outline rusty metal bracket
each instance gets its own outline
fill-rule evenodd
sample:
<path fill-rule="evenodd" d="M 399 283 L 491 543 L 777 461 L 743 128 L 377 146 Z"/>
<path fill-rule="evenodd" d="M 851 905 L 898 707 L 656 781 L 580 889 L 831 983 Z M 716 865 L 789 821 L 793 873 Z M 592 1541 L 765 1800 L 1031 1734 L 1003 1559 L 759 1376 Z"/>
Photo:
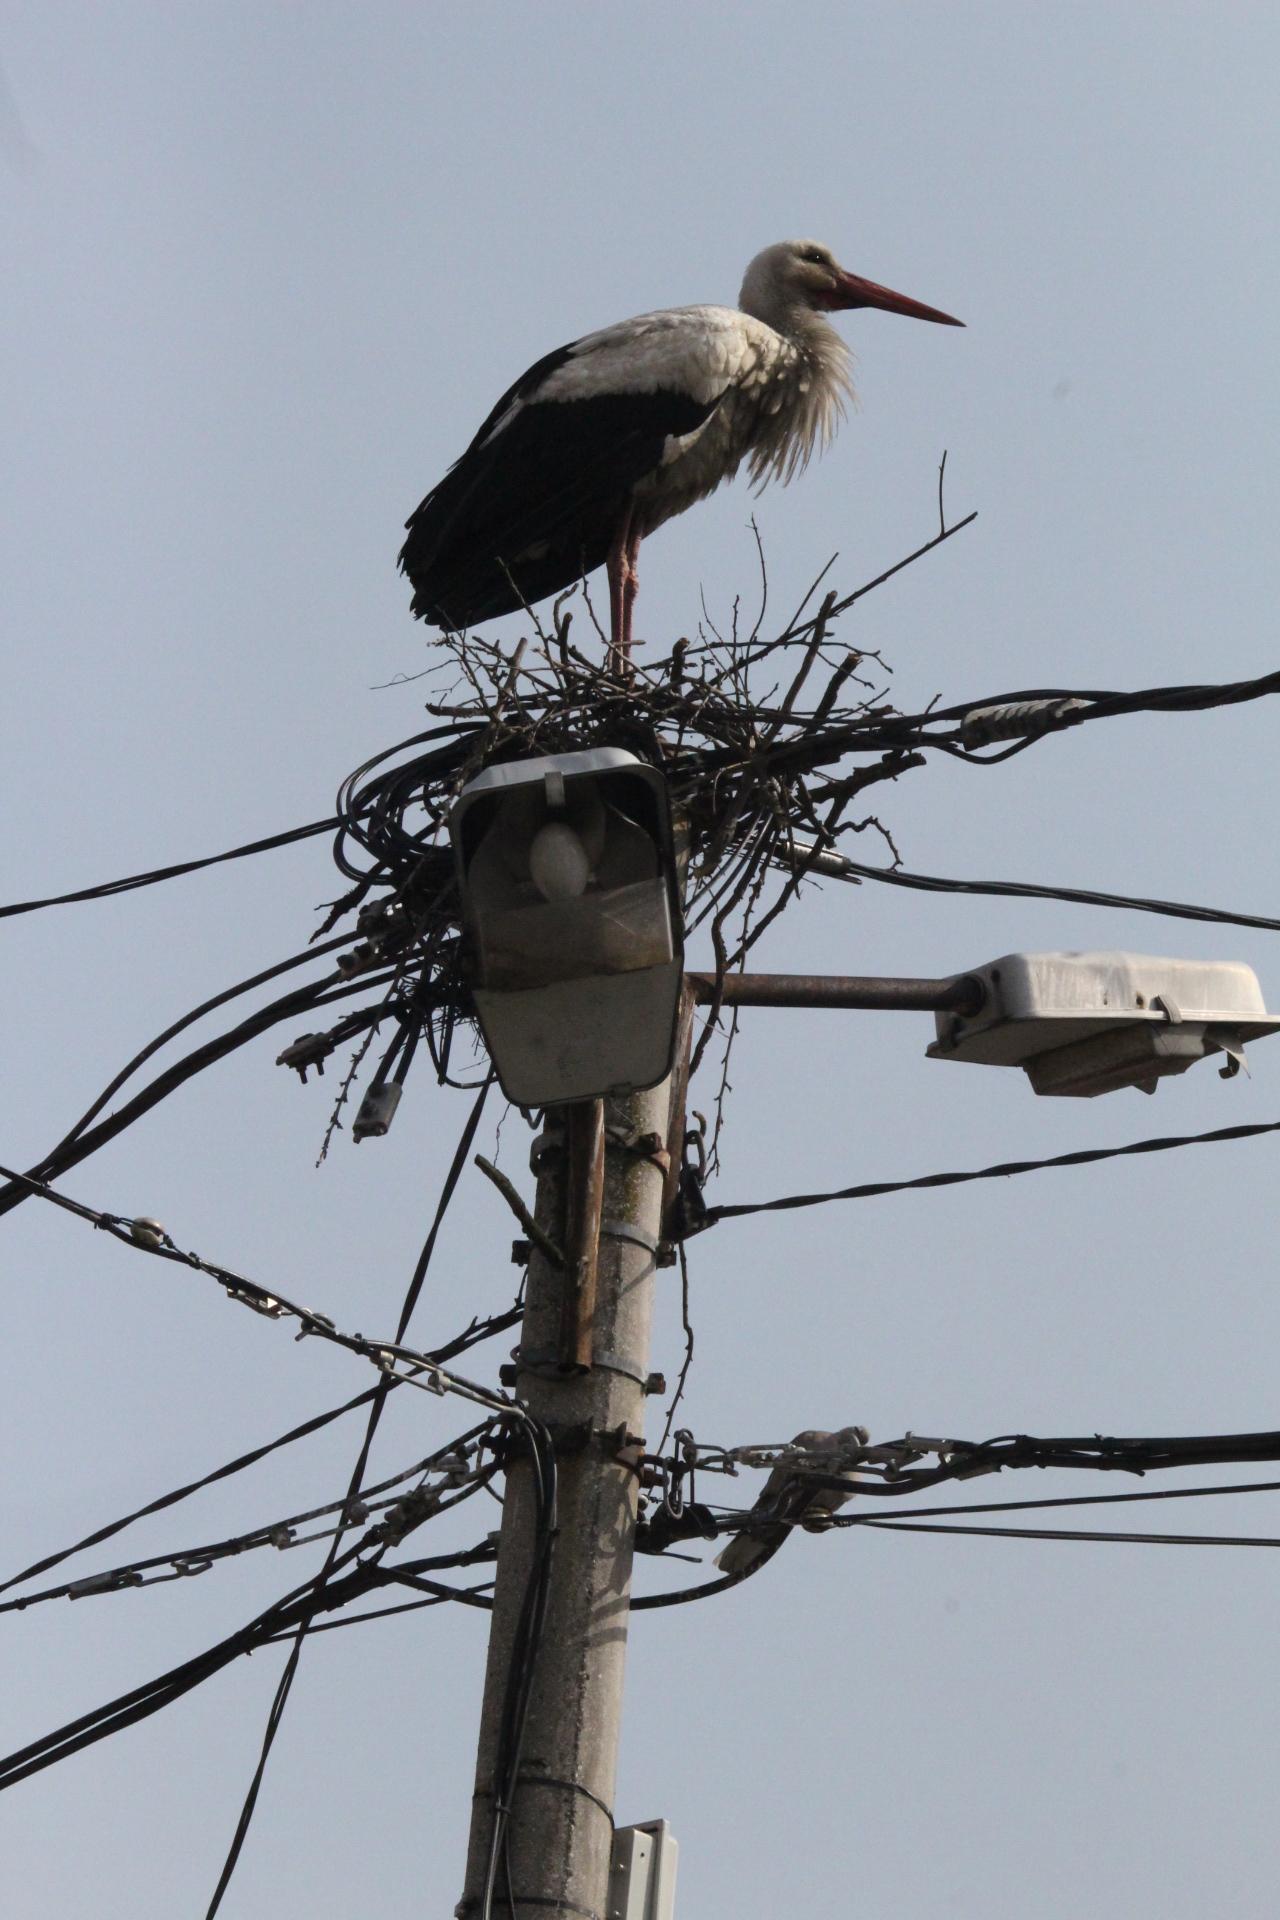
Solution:
<path fill-rule="evenodd" d="M 665 1182 L 670 1169 L 670 1157 L 662 1136 L 656 1132 L 639 1133 L 634 1130 L 615 1127 L 606 1127 L 605 1134 L 608 1147 L 627 1153 L 644 1162 L 652 1165 L 662 1174 Z"/>
<path fill-rule="evenodd" d="M 560 1334 L 561 1358 L 565 1364 L 584 1369 L 592 1364 L 605 1163 L 603 1100 L 597 1099 L 573 1104 L 567 1111 L 567 1183 L 565 1235 L 565 1265 Z"/>

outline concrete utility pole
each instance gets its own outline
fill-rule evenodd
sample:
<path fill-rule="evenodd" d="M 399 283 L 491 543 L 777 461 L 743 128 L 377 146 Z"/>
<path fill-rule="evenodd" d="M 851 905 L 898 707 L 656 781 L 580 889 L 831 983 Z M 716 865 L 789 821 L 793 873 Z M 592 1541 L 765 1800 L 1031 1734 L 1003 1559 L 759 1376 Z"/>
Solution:
<path fill-rule="evenodd" d="M 683 1120 L 683 1074 L 645 1092 L 553 1110 L 534 1150 L 537 1224 L 564 1253 L 563 1268 L 535 1245 L 531 1250 L 517 1376 L 518 1395 L 557 1438 L 559 1524 L 544 1631 L 535 1668 L 503 1859 L 499 1863 L 493 1913 L 525 1920 L 606 1920 L 615 1787 L 638 1490 L 639 1437 L 643 1435 L 657 1251 L 669 1178 L 665 1151 Z M 464 1896 L 456 1912 L 472 1920 L 482 1911 L 494 1818 L 494 1776 L 502 1708 L 531 1555 L 535 1499 L 531 1462 L 516 1452 L 507 1473 Z"/>

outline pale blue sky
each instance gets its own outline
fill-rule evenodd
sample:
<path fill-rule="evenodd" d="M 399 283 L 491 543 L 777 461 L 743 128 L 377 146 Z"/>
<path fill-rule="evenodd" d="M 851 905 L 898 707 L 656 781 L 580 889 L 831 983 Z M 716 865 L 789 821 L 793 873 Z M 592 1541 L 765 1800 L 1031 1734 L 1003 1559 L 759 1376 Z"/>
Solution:
<path fill-rule="evenodd" d="M 780 612 L 838 548 L 834 580 L 851 589 L 930 535 L 943 448 L 951 514 L 979 509 L 977 526 L 860 606 L 843 637 L 884 651 L 905 709 L 1040 684 L 1126 687 L 1257 674 L 1275 667 L 1277 12 L 1267 5 L 145 5 L 0 7 L 0 164 L 7 321 L 0 529 L 8 653 L 6 898 L 78 886 L 320 817 L 347 770 L 419 725 L 421 689 L 372 690 L 428 658 L 393 566 L 402 521 L 521 367 L 574 334 L 654 305 L 733 298 L 749 255 L 789 233 L 826 239 L 849 266 L 965 318 L 966 333 L 848 315 L 864 405 L 820 467 L 754 504 Z M 878 1920 L 1178 1920 L 1271 1915 L 1277 1871 L 1270 1650 L 1280 1569 L 1270 1554 L 853 1534 L 797 1539 L 756 1583 L 718 1603 L 641 1617 L 633 1634 L 618 1818 L 669 1817 L 681 1842 L 680 1920 L 846 1911 Z M 730 1444 L 863 1421 L 875 1432 L 1210 1432 L 1275 1427 L 1274 1147 L 1265 1142 L 725 1226 L 692 1250 L 697 1346 L 687 1417 L 700 1436 Z M 217 1291 L 29 1205 L 5 1223 L 4 1572 L 361 1388 L 358 1364 L 227 1306 Z M 484 1639 L 483 1617 L 441 1610 L 321 1638 L 308 1648 L 225 1915 L 448 1915 L 460 1890 Z M 95 1205 L 160 1215 L 177 1238 L 369 1331 L 392 1322 L 464 1109 L 416 1073 L 391 1136 L 312 1169 L 332 1080 L 300 1090 L 266 1043 L 211 1073 L 63 1183 Z M 909 867 L 1278 909 L 1271 708 L 1196 717 L 1116 721 L 1055 740 L 992 772 L 941 762 L 876 796 Z M 1037 1102 L 1019 1076 L 927 1063 L 927 1018 L 762 1012 L 743 1025 L 718 1199 L 731 1200 L 1280 1117 L 1280 1044 L 1229 1085 L 1202 1067 L 1148 1101 Z M 142 1040 L 201 997 L 298 947 L 336 887 L 323 843 L 128 898 L 7 923 L 4 1161 L 35 1159 Z M 0 1800 L 5 1909 L 28 1920 L 203 1913 L 253 1765 L 280 1655 L 269 1652 Z M 830 886 L 786 918 L 762 965 L 931 975 L 1021 948 L 1112 946 L 1249 960 L 1280 1007 L 1276 937 L 1032 902 L 944 899 Z M 298 1555 L 250 1559 L 189 1582 L 6 1617 L 5 1751 L 220 1637 L 311 1567 Z M 637 630 L 659 647 L 756 584 L 748 493 L 733 487 L 646 546 Z M 357 1436 L 331 1431 L 129 1537 L 139 1553 L 186 1546 L 338 1494 Z M 414 1330 L 426 1344 L 508 1299 L 510 1220 L 475 1176 L 463 1186 Z M 462 1425 L 428 1401 L 389 1413 L 374 1465 L 389 1473 Z M 1280 1533 L 1280 1504 L 1266 1498 L 1161 1508 L 1161 1526 Z M 1081 1490 L 1038 1475 L 979 1485 L 994 1497 Z M 655 1359 L 674 1374 L 680 1343 L 668 1294 Z"/>

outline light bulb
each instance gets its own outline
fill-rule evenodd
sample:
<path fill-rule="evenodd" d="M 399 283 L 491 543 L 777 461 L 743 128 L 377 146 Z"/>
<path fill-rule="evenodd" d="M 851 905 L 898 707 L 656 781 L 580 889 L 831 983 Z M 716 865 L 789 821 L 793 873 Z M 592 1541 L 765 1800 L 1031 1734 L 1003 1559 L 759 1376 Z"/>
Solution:
<path fill-rule="evenodd" d="M 532 840 L 529 851 L 529 871 L 535 886 L 546 901 L 561 901 L 581 896 L 587 887 L 591 871 L 589 856 L 580 836 L 563 821 L 550 821 L 541 827 Z"/>

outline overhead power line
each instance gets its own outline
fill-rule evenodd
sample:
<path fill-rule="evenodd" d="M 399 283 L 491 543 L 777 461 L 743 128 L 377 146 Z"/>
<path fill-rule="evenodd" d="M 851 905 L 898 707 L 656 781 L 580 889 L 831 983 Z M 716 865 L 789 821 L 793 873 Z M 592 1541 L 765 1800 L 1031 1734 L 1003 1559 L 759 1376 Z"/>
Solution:
<path fill-rule="evenodd" d="M 723 1220 L 761 1213 L 794 1210 L 839 1201 L 854 1200 L 1002 1178 L 1046 1170 L 1093 1164 L 1123 1157 L 1176 1150 L 1180 1148 L 1255 1138 L 1280 1132 L 1280 1122 L 1231 1126 L 1189 1136 L 1154 1137 L 1111 1148 L 1079 1150 L 1041 1159 L 1001 1163 L 983 1169 L 937 1173 L 899 1181 L 866 1183 L 835 1190 L 785 1196 L 762 1202 L 716 1205 L 692 1223 L 686 1238 L 706 1230 Z"/>
<path fill-rule="evenodd" d="M 0 1759 L 0 1792 L 81 1750 L 148 1717 L 175 1702 L 240 1656 L 290 1631 L 317 1611 L 336 1610 L 409 1570 L 381 1565 L 382 1546 L 374 1546 L 375 1558 L 352 1565 L 365 1543 L 355 1543 L 335 1560 L 323 1588 L 318 1575 L 296 1587 L 223 1640 L 190 1659 Z M 479 1546 L 409 1564 L 414 1568 L 447 1570 L 492 1557 L 487 1541 Z M 350 1568 L 344 1579 L 336 1582 L 332 1576 L 341 1567 Z M 479 1490 L 473 1483 L 466 1494 Z"/>
<path fill-rule="evenodd" d="M 108 898 L 154 885 L 203 869 L 296 843 L 332 830 L 340 824 L 335 816 L 254 841 L 215 855 L 202 857 L 151 870 L 58 895 L 22 902 L 0 905 L 0 918 L 11 917 L 52 907 Z"/>
<path fill-rule="evenodd" d="M 407 1362 L 415 1373 L 428 1369 L 426 1384 L 432 1391 L 456 1391 L 502 1413 L 512 1403 L 495 1397 L 473 1383 L 447 1373 L 398 1340 L 380 1342 L 341 1332 L 330 1316 L 308 1308 L 223 1265 L 178 1247 L 160 1223 L 147 1217 L 134 1218 L 94 1209 L 30 1177 L 0 1166 L 0 1172 L 12 1180 L 25 1183 L 36 1196 L 80 1218 L 130 1248 L 148 1256 L 192 1268 L 214 1279 L 232 1299 L 271 1319 L 297 1319 L 304 1334 L 331 1341 L 375 1363 L 389 1379 L 412 1380 L 412 1374 L 394 1374 L 394 1365 Z M 479 1107 L 467 1132 L 472 1138 Z"/>
<path fill-rule="evenodd" d="M 958 1525 L 936 1522 L 920 1522 L 896 1518 L 868 1518 L 863 1524 L 880 1530 L 1025 1539 L 1214 1547 L 1280 1547 L 1280 1537 L 1196 1535 L 1144 1533 L 1097 1530 Z"/>
<path fill-rule="evenodd" d="M 71 1546 L 47 1556 L 0 1583 L 1 1593 L 36 1577 L 77 1554 L 107 1540 L 139 1520 L 185 1500 L 206 1487 L 256 1464 L 274 1451 L 306 1437 L 361 1406 L 368 1406 L 383 1389 L 377 1384 L 345 1402 L 298 1425 L 282 1435 L 239 1456 L 191 1482 L 154 1499 L 121 1518 L 95 1530 Z M 452 1340 L 431 1351 L 429 1361 L 438 1365 L 518 1323 L 522 1310 L 517 1306 L 482 1320 L 474 1318 L 470 1326 Z M 403 1383 L 397 1376 L 387 1381 L 387 1391 Z"/>
<path fill-rule="evenodd" d="M 1280 931 L 1280 919 L 1195 904 L 1035 883 L 966 880 L 918 873 L 902 869 L 887 869 L 860 863 L 834 850 L 823 850 L 818 874 L 823 877 L 846 877 L 928 892 L 967 895 L 1061 900 L 1068 903 L 1126 910 L 1213 924 L 1234 925 L 1268 931 Z"/>
<path fill-rule="evenodd" d="M 207 1920 L 214 1920 L 242 1850 L 271 1751 L 288 1700 L 310 1623 L 329 1585 L 335 1569 L 347 1557 L 340 1553 L 340 1535 L 335 1533 L 313 1587 L 313 1602 L 297 1619 L 293 1641 L 270 1708 L 259 1756 L 207 1912 Z M 438 1236 L 473 1143 L 492 1080 L 489 1075 L 477 1095 L 446 1174 L 427 1236 L 405 1292 L 397 1324 L 397 1347 L 407 1331 L 437 1244 Z M 369 1456 L 393 1376 L 386 1366 L 371 1401 L 367 1424 L 346 1492 L 347 1505 L 359 1499 Z M 511 1417 L 530 1424 L 522 1410 Z M 483 1400 L 485 1396 L 471 1393 L 467 1396 Z"/>
<path fill-rule="evenodd" d="M 390 971 L 348 980 L 336 973 L 284 996 L 248 1016 L 236 1026 L 199 1047 L 165 1069 L 123 1105 L 94 1126 L 82 1132 L 83 1122 L 25 1176 L 27 1183 L 13 1175 L 0 1190 L 0 1214 L 6 1213 L 29 1197 L 35 1184 L 49 1181 L 92 1154 L 200 1072 L 281 1023 L 391 981 Z"/>
<path fill-rule="evenodd" d="M 430 1473 L 431 1463 L 422 1460 L 363 1490 L 353 1505 L 339 1499 L 276 1519 L 226 1538 L 175 1551 L 154 1554 L 0 1603 L 0 1613 L 15 1611 L 60 1598 L 78 1599 L 202 1574 L 218 1563 L 268 1546 L 280 1552 L 327 1539 L 365 1524 L 372 1514 L 398 1509 L 422 1496 L 421 1488 L 405 1490 L 405 1482 Z M 335 1527 L 299 1536 L 296 1529 L 328 1516 L 337 1516 Z M 463 1463 L 446 1460 L 439 1465 L 457 1476 Z"/>

